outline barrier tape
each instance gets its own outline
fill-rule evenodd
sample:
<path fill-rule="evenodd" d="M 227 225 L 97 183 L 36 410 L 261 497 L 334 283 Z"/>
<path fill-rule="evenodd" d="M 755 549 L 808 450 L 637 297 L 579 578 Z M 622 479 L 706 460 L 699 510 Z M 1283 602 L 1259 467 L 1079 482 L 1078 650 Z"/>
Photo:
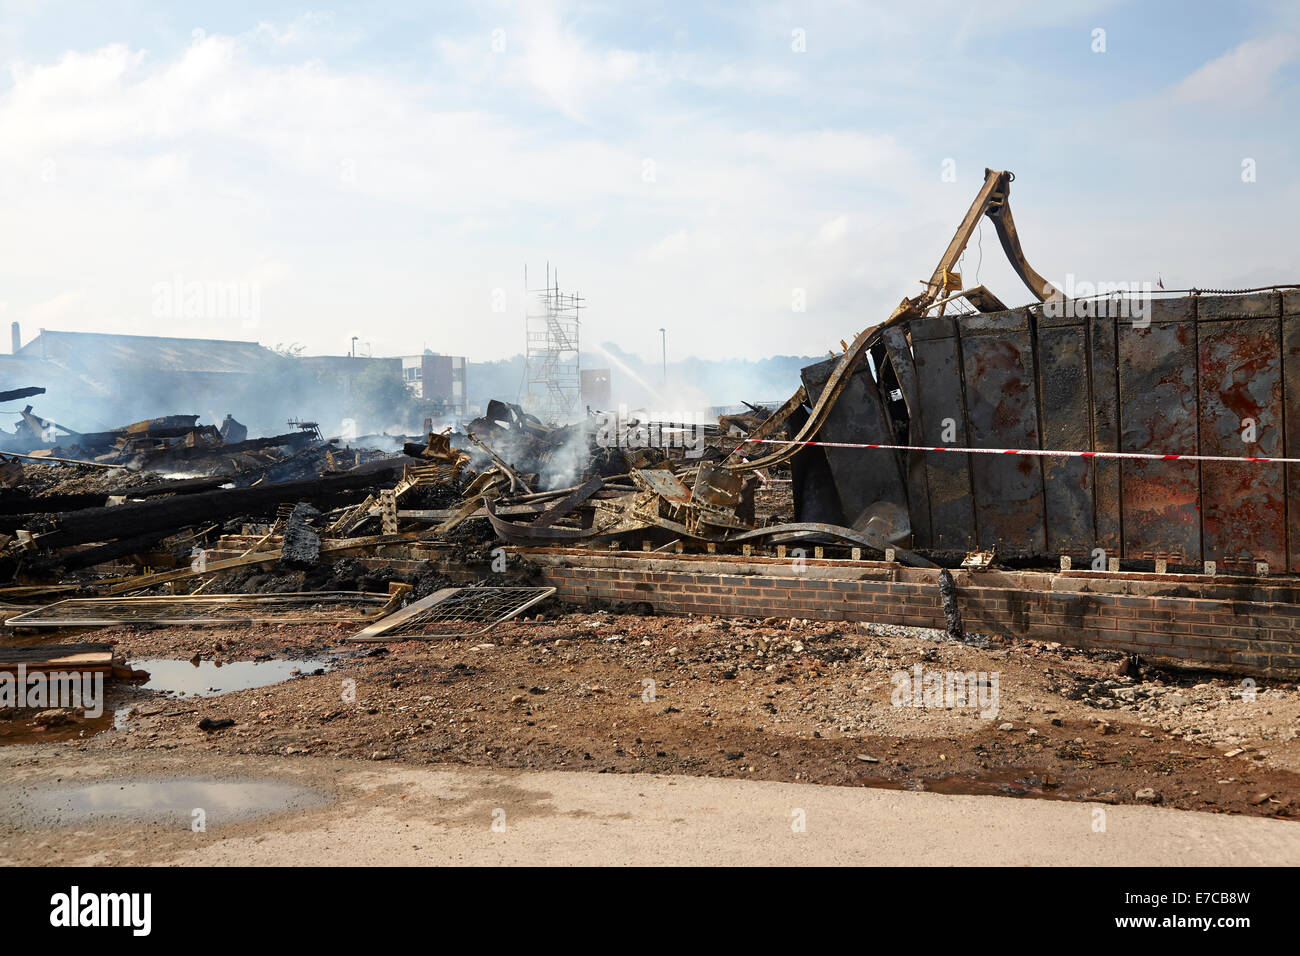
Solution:
<path fill-rule="evenodd" d="M 786 445 L 857 449 L 873 449 L 971 454 L 1015 455 L 1037 457 L 1051 457 L 1211 462 L 1250 462 L 1300 464 L 1300 458 L 1160 454 L 1156 453 L 1132 453 L 1101 451 L 1079 451 L 1027 449 L 978 448 L 946 446 L 937 447 L 882 444 L 762 439 L 742 439 L 743 443 Z"/>

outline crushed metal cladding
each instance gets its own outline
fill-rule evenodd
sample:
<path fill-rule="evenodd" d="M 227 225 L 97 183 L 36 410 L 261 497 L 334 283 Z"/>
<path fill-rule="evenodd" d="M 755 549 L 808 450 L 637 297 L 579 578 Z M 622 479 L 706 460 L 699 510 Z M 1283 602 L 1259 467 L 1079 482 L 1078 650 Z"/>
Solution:
<path fill-rule="evenodd" d="M 998 635 L 1261 676 L 1300 674 L 1300 465 L 1300 289 L 1290 287 L 1222 294 L 1148 292 L 1069 300 L 1025 262 L 1008 200 L 1013 174 L 988 169 L 983 186 L 922 292 L 803 371 L 798 389 L 780 407 L 753 407 L 709 425 L 639 421 L 610 426 L 596 415 L 556 428 L 512 404 L 492 400 L 482 418 L 406 441 L 400 453 L 351 447 L 298 420 L 286 433 L 253 439 L 230 415 L 219 429 L 182 413 L 84 434 L 23 409 L 12 433 L 0 432 L 0 596 L 10 637 L 123 624 L 352 623 L 356 641 L 396 642 L 482 634 L 560 603 L 643 613 L 866 622 L 939 628 L 958 641 Z M 1037 301 L 1010 309 L 984 286 L 965 289 L 955 268 L 981 218 L 990 218 L 1013 268 Z M 0 400 L 38 399 L 44 388 L 24 385 L 0 393 Z M 131 675 L 125 661 L 113 659 L 110 674 Z"/>

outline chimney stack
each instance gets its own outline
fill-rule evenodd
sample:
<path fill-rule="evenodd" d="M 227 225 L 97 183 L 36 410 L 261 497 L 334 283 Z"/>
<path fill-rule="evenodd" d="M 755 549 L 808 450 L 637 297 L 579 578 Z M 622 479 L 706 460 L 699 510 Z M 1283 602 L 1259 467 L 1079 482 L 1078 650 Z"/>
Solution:
<path fill-rule="evenodd" d="M 17 355 L 21 348 L 21 335 L 19 322 L 15 321 L 11 323 L 11 335 L 12 353 Z"/>

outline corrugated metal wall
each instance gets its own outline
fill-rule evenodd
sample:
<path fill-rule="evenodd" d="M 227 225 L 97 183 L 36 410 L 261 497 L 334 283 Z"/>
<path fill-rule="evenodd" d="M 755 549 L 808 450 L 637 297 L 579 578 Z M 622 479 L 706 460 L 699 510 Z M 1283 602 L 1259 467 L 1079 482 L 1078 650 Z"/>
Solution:
<path fill-rule="evenodd" d="M 967 316 L 920 318 L 887 333 L 872 355 L 879 379 L 864 367 L 821 433 L 829 441 L 878 441 L 891 433 L 911 444 L 1300 458 L 1300 292 L 1156 300 L 1145 317 L 1097 315 L 1097 302 L 1073 302 L 1064 317 L 1045 315 L 1041 307 Z M 828 450 L 828 458 L 848 523 L 880 497 L 907 501 L 916 548 L 950 551 L 995 546 L 1000 554 L 1089 561 L 1098 547 L 1109 557 L 1168 560 L 1175 565 L 1198 565 L 1210 559 L 1225 567 L 1251 571 L 1258 560 L 1277 570 L 1300 571 L 1300 465 L 1126 461 Z M 814 400 L 825 377 L 815 365 L 803 375 Z"/>

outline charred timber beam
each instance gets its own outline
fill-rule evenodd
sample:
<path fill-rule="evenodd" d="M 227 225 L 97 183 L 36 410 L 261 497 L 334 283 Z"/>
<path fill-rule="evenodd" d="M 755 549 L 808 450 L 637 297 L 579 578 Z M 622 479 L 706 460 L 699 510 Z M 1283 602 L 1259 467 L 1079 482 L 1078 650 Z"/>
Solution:
<path fill-rule="evenodd" d="M 15 400 L 46 393 L 45 387 L 25 387 L 17 389 L 4 391 L 0 391 L 0 402 Z"/>
<path fill-rule="evenodd" d="M 315 442 L 314 436 L 303 432 L 296 432 L 228 444 L 203 444 L 192 446 L 177 445 L 162 449 L 141 451 L 141 459 L 147 462 L 163 459 L 183 461 L 210 456 L 220 456 L 258 450 L 270 447 L 302 447 Z"/>
<path fill-rule="evenodd" d="M 548 527 L 569 514 L 576 508 L 595 494 L 603 487 L 603 479 L 599 477 L 594 477 L 571 492 L 565 497 L 543 513 L 532 523 L 533 527 L 541 528 Z"/>
<path fill-rule="evenodd" d="M 232 476 L 226 475 L 211 476 L 168 481 L 157 484 L 128 487 L 115 494 L 129 498 L 150 498 L 163 495 L 180 494 L 188 494 L 217 489 L 235 480 Z"/>
<path fill-rule="evenodd" d="M 63 513 L 107 506 L 111 495 L 107 493 L 72 493 L 34 497 L 22 491 L 9 494 L 0 494 L 0 530 L 9 531 L 23 526 L 37 515 Z M 187 479 L 148 486 L 139 486 L 118 491 L 115 496 L 129 498 L 150 498 L 166 495 L 184 495 L 217 489 L 233 480 L 230 476 L 214 476 L 202 478 Z"/>
<path fill-rule="evenodd" d="M 105 544 L 55 555 L 39 555 L 26 561 L 23 570 L 26 575 L 39 575 L 74 571 L 153 550 L 170 535 L 166 532 L 157 532 L 123 539 Z"/>
<path fill-rule="evenodd" d="M 59 518 L 59 530 L 40 536 L 38 543 L 43 547 L 64 547 L 82 543 L 111 541 L 119 538 L 175 530 L 202 522 L 211 523 L 243 515 L 264 513 L 285 502 L 311 501 L 331 505 L 355 499 L 381 485 L 396 481 L 408 460 L 404 457 L 380 461 L 351 471 L 315 479 L 257 485 L 244 488 L 225 489 L 65 513 Z"/>

